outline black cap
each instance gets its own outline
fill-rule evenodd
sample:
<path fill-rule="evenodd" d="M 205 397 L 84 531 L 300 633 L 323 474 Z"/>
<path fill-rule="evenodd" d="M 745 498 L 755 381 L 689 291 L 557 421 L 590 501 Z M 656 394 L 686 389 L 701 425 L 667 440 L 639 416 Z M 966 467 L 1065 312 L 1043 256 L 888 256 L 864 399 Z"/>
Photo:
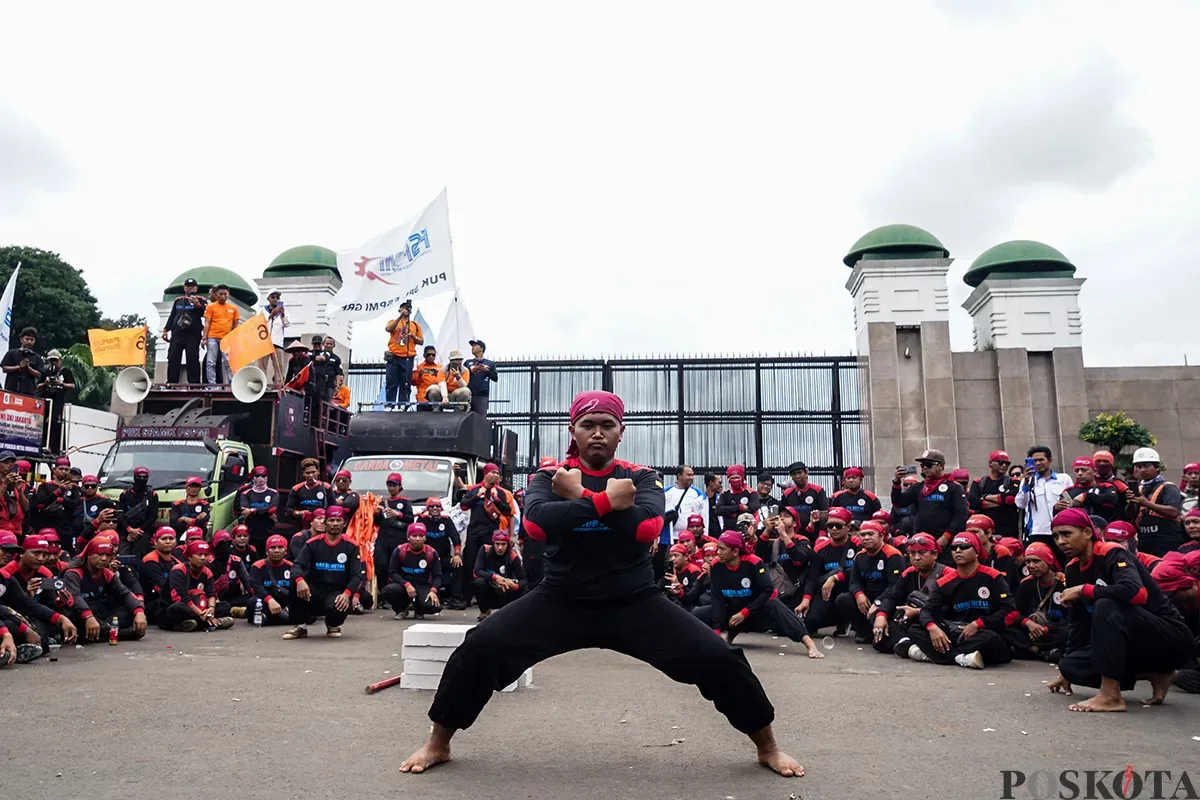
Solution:
<path fill-rule="evenodd" d="M 486 343 L 482 340 L 474 339 L 469 341 L 469 345 L 472 346 L 478 345 L 482 349 L 486 351 Z"/>
<path fill-rule="evenodd" d="M 0 452 L 0 462 L 16 461 L 16 456 L 11 450 L 5 450 Z"/>
<path fill-rule="evenodd" d="M 774 484 L 774 478 L 770 473 L 766 473 L 758 476 L 757 481 L 761 483 L 769 483 Z"/>
<path fill-rule="evenodd" d="M 195 278 L 188 277 L 183 283 L 184 286 L 193 285 L 191 286 L 196 286 L 199 284 Z"/>
<path fill-rule="evenodd" d="M 314 335 L 311 340 L 313 344 L 320 344 L 324 342 L 325 337 L 321 335 Z"/>
<path fill-rule="evenodd" d="M 411 310 L 412 306 L 412 302 L 411 299 L 406 299 L 398 306 L 401 308 L 407 308 Z"/>
<path fill-rule="evenodd" d="M 789 475 L 798 471 L 809 471 L 805 463 L 801 461 L 797 461 L 788 466 L 788 471 Z"/>

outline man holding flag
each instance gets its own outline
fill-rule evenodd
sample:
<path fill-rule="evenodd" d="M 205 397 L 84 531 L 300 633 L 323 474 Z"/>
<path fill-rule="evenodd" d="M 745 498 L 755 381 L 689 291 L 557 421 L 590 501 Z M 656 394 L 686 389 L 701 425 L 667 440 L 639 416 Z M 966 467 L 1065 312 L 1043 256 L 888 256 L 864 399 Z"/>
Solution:
<path fill-rule="evenodd" d="M 274 356 L 274 347 L 269 329 L 269 324 L 265 315 L 260 312 L 234 328 L 222 337 L 220 348 L 226 362 L 230 379 L 242 368 L 253 364 L 263 358 Z"/>

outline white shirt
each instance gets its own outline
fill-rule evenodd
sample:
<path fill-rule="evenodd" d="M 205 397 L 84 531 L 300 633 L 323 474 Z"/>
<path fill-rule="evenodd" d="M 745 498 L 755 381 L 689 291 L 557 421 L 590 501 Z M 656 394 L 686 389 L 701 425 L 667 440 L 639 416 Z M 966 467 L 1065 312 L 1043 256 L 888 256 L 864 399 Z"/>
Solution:
<path fill-rule="evenodd" d="M 286 308 L 280 314 L 273 318 L 270 317 L 271 310 L 269 304 L 262 306 L 262 314 L 267 318 L 267 322 L 273 345 L 278 348 L 282 348 L 284 343 L 285 329 L 290 324 L 287 318 Z"/>
<path fill-rule="evenodd" d="M 677 484 L 673 484 L 665 489 L 665 506 L 667 511 L 674 510 L 679 503 L 678 517 L 671 527 L 670 536 L 671 543 L 676 543 L 679 534 L 687 529 L 687 521 L 690 515 L 700 515 L 704 521 L 706 535 L 708 532 L 709 517 L 708 512 L 708 497 L 694 485 L 685 490 L 679 488 Z M 698 542 L 698 547 L 704 543 Z"/>
<path fill-rule="evenodd" d="M 1051 521 L 1055 514 L 1054 506 L 1064 491 L 1074 484 L 1067 476 L 1052 472 L 1045 478 L 1036 473 L 1032 484 L 1023 484 L 1015 499 L 1016 506 L 1026 512 L 1025 531 L 1026 539 L 1033 537 L 1043 537 L 1048 538 L 1052 536 Z"/>

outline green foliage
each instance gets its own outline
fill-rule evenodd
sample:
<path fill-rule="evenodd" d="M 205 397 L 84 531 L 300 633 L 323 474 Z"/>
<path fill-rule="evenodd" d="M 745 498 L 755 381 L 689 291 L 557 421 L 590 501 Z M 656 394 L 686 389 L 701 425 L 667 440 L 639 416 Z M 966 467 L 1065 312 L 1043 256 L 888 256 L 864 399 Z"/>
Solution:
<path fill-rule="evenodd" d="M 0 247 L 0 292 L 19 261 L 22 265 L 14 296 L 12 328 L 13 342 L 17 341 L 21 328 L 34 326 L 40 332 L 36 349 L 43 354 L 51 349 L 65 350 L 77 343 L 87 341 L 86 330 L 99 325 L 101 317 L 96 301 L 80 271 L 62 260 L 57 254 L 35 248 L 15 247 Z"/>
<path fill-rule="evenodd" d="M 90 345 L 80 343 L 71 346 L 63 354 L 63 365 L 71 370 L 76 380 L 77 391 L 74 402 L 80 405 L 99 410 L 110 410 L 113 383 L 119 370 L 115 368 L 93 366 Z"/>
<path fill-rule="evenodd" d="M 1110 451 L 1114 455 L 1116 462 L 1114 467 L 1119 473 L 1129 474 L 1132 466 L 1132 454 L 1123 451 L 1140 447 L 1151 447 L 1157 444 L 1157 439 L 1148 429 L 1121 410 L 1111 414 L 1101 413 L 1080 426 L 1078 436 L 1081 440 Z"/>

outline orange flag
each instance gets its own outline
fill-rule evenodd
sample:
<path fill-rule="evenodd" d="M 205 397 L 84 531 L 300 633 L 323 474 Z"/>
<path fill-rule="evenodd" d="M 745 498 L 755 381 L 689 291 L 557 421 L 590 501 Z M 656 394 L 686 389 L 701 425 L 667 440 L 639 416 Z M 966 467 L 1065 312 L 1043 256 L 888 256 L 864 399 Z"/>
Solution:
<path fill-rule="evenodd" d="M 146 362 L 146 326 L 134 328 L 114 330 L 88 329 L 89 344 L 92 354 L 92 362 L 94 366 L 143 366 Z"/>
<path fill-rule="evenodd" d="M 235 373 L 242 368 L 253 363 L 259 359 L 269 356 L 274 352 L 274 348 L 265 316 L 261 312 L 247 320 L 222 338 L 220 350 L 228 356 L 231 370 Z"/>

